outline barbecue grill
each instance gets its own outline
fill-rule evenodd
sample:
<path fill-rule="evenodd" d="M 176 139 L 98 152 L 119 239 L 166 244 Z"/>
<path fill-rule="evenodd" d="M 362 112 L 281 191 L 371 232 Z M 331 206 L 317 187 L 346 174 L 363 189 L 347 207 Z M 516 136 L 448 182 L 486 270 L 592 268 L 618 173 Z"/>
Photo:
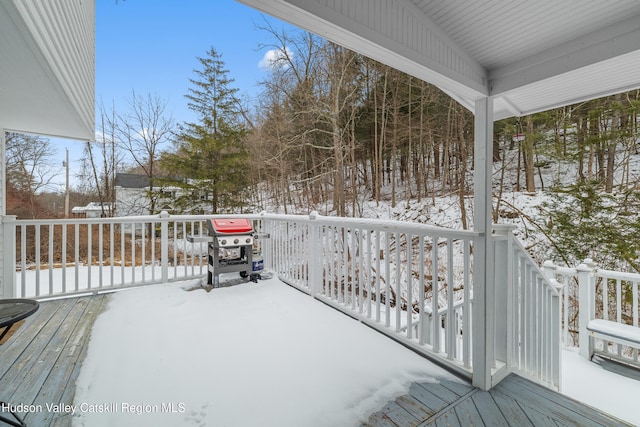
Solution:
<path fill-rule="evenodd" d="M 212 284 L 216 286 L 219 284 L 219 275 L 223 273 L 235 272 L 239 272 L 242 277 L 246 277 L 252 275 L 252 258 L 253 254 L 254 230 L 248 219 L 211 219 L 207 221 L 207 226 L 211 240 L 208 246 L 208 284 Z M 251 277 L 252 281 L 257 278 Z"/>

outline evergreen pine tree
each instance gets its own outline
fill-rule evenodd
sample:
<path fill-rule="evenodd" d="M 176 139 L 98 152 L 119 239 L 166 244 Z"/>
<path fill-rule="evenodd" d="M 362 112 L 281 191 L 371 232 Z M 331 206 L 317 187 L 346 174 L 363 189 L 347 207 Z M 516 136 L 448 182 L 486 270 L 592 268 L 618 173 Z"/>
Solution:
<path fill-rule="evenodd" d="M 247 130 L 237 93 L 238 89 L 231 86 L 235 80 L 228 77 L 228 73 L 220 54 L 212 47 L 204 58 L 198 58 L 202 68 L 194 71 L 195 77 L 190 80 L 191 86 L 187 95 L 189 109 L 197 114 L 198 119 L 196 123 L 187 122 L 179 126 L 177 152 L 163 156 L 163 164 L 186 191 L 176 202 L 177 210 L 193 212 L 205 199 L 211 213 L 218 213 L 219 209 L 232 210 L 243 205 L 243 194 L 247 187 L 248 154 L 245 145 Z"/>

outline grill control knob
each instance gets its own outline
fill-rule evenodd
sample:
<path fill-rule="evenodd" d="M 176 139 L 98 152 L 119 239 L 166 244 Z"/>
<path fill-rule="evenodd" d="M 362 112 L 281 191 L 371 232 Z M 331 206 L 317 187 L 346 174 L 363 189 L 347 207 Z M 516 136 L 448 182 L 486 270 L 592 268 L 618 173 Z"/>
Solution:
<path fill-rule="evenodd" d="M 239 243 L 239 239 L 236 238 L 234 241 L 234 244 L 238 244 Z"/>
<path fill-rule="evenodd" d="M 226 245 L 227 243 L 226 239 L 223 239 L 220 241 L 221 245 Z"/>
<path fill-rule="evenodd" d="M 251 241 L 251 239 L 249 238 L 248 239 L 247 237 L 246 242 L 248 245 Z"/>

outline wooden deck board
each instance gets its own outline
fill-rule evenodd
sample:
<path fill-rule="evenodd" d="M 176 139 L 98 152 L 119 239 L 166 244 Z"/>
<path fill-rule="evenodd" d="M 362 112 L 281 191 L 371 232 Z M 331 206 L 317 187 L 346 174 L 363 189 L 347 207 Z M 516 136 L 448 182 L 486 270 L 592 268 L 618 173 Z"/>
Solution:
<path fill-rule="evenodd" d="M 29 373 L 31 373 L 33 367 L 44 366 L 44 363 L 39 363 L 42 353 L 46 351 L 60 324 L 63 323 L 73 304 L 67 300 L 63 300 L 60 304 L 55 312 L 47 319 L 45 324 L 33 331 L 32 335 L 25 334 L 19 337 L 20 339 L 13 342 L 17 345 L 24 345 L 23 349 L 12 365 L 6 368 L 4 376 L 0 379 L 4 384 L 2 395 L 9 401 L 19 401 L 23 403 L 32 403 L 28 400 L 23 402 L 21 395 L 30 392 L 24 387 L 28 387 L 38 379 L 29 378 Z"/>
<path fill-rule="evenodd" d="M 410 395 L 405 395 L 397 398 L 396 403 L 403 408 L 408 412 L 420 422 L 428 418 L 436 412 L 426 407 L 419 401 Z"/>
<path fill-rule="evenodd" d="M 464 427 L 460 423 L 456 414 L 455 411 L 450 411 L 443 414 L 434 421 L 427 424 L 421 424 L 424 425 L 434 425 L 437 427 Z"/>
<path fill-rule="evenodd" d="M 494 401 L 505 418 L 510 424 L 525 427 L 534 427 L 534 425 L 523 410 L 514 399 L 501 393 L 491 393 Z"/>
<path fill-rule="evenodd" d="M 55 402 L 73 403 L 74 393 L 70 393 L 64 401 L 63 394 L 65 390 L 75 391 L 75 382 L 80 370 L 90 335 L 91 326 L 102 309 L 104 298 L 95 297 L 87 300 L 82 311 L 83 321 L 79 321 L 72 332 L 63 350 L 59 352 L 59 355 L 50 373 L 35 400 L 35 404 L 44 406 L 48 403 Z M 54 419 L 66 414 L 46 411 L 36 413 L 30 414 L 25 420 L 32 425 L 50 425 Z M 76 306 L 81 307 L 80 302 Z"/>
<path fill-rule="evenodd" d="M 443 400 L 434 393 L 422 386 L 414 383 L 410 386 L 409 394 L 414 398 L 420 402 L 427 408 L 429 413 L 432 414 L 437 412 L 443 408 L 447 406 L 447 402 Z"/>
<path fill-rule="evenodd" d="M 472 390 L 470 386 L 463 394 L 458 394 L 452 391 L 444 385 L 439 383 L 414 383 L 415 385 L 420 387 L 428 391 L 447 403 L 451 403 L 457 401 L 462 396 Z"/>
<path fill-rule="evenodd" d="M 39 354 L 35 352 L 33 354 L 33 363 L 28 370 L 24 369 L 16 373 L 22 376 L 22 381 L 10 399 L 14 401 L 35 403 L 37 397 L 40 393 L 43 385 L 48 378 L 56 373 L 55 369 L 61 353 L 65 348 L 75 326 L 80 322 L 87 300 L 83 299 L 74 301 L 74 304 L 67 304 L 68 311 L 65 310 L 60 313 L 61 316 L 55 316 L 48 326 L 47 335 L 50 333 L 51 337 L 47 343 L 41 350 Z M 43 366 L 50 366 L 50 369 L 42 369 Z"/>
<path fill-rule="evenodd" d="M 458 404 L 453 408 L 459 420 L 461 425 L 466 426 L 486 426 L 491 425 L 485 423 L 482 418 L 475 405 L 472 398 L 467 398 L 461 400 L 459 404 Z"/>
<path fill-rule="evenodd" d="M 92 326 L 108 296 L 99 294 L 98 296 L 71 298 L 62 300 L 42 302 L 38 311 L 4 344 L 0 346 L 0 399 L 15 404 L 28 404 L 43 408 L 35 412 L 21 414 L 28 425 L 39 426 L 69 426 L 72 418 L 63 413 L 49 412 L 46 405 L 63 403 L 72 404 L 75 390 L 75 383 L 86 349 Z"/>
<path fill-rule="evenodd" d="M 497 427 L 508 427 L 509 423 L 505 418 L 490 392 L 482 391 L 474 394 L 471 398 L 474 403 L 476 408 L 485 424 Z"/>
<path fill-rule="evenodd" d="M 560 394 L 513 374 L 489 391 L 476 390 L 470 385 L 446 380 L 439 384 L 421 383 L 412 384 L 408 396 L 413 398 L 412 403 L 420 403 L 425 406 L 424 411 L 412 407 L 411 412 L 414 416 L 403 424 L 404 420 L 397 415 L 398 402 L 404 401 L 400 398 L 391 402 L 380 411 L 372 415 L 371 420 L 386 419 L 391 420 L 398 426 L 413 426 L 415 417 L 420 421 L 419 426 L 485 426 L 489 427 L 498 426 L 536 427 L 543 426 L 557 427 L 570 426 L 601 426 L 614 427 L 630 425 Z M 454 401 L 447 403 L 438 396 L 451 400 L 452 396 L 457 396 Z M 424 419 L 420 414 L 428 414 L 431 410 L 433 414 Z M 367 423 L 363 425 L 390 425 L 384 424 Z M 443 388 L 452 394 L 442 393 Z"/>
<path fill-rule="evenodd" d="M 475 388 L 468 383 L 456 382 L 449 380 L 442 380 L 441 385 L 445 387 L 461 397 L 465 395 Z"/>
<path fill-rule="evenodd" d="M 417 419 L 406 410 L 395 402 L 389 402 L 383 409 L 383 414 L 394 423 L 399 426 L 416 427 L 421 422 Z"/>
<path fill-rule="evenodd" d="M 15 332 L 11 338 L 0 347 L 0 353 L 3 357 L 0 360 L 0 381 L 5 376 L 7 372 L 25 350 L 24 342 L 30 342 L 33 338 L 32 336 L 26 337 L 28 335 L 35 335 L 46 325 L 50 318 L 57 310 L 57 305 L 41 305 L 39 309 L 34 315 L 27 318 L 22 326 Z"/>
<path fill-rule="evenodd" d="M 553 392 L 553 391 L 516 375 L 512 375 L 509 381 L 503 381 L 494 388 L 495 392 L 500 392 L 513 397 L 538 410 L 544 408 L 546 413 L 568 425 L 586 426 L 614 425 L 611 418 L 590 407 L 561 394 Z"/>

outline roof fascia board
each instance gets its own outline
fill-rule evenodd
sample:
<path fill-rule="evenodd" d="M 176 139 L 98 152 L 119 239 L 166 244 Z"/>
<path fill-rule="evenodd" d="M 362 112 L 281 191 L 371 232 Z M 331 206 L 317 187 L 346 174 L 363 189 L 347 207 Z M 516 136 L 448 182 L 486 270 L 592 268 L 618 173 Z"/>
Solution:
<path fill-rule="evenodd" d="M 486 70 L 451 39 L 427 16 L 408 0 L 399 0 L 381 1 L 367 0 L 367 5 L 373 8 L 378 7 L 396 8 L 402 12 L 383 14 L 379 10 L 371 13 L 381 13 L 375 19 L 380 28 L 360 22 L 334 8 L 329 7 L 317 0 L 237 0 L 242 3 L 295 25 L 329 40 L 433 84 L 461 99 L 475 100 L 488 95 Z M 417 18 L 411 25 L 411 31 L 417 32 L 413 24 L 418 25 L 423 34 L 429 34 L 427 43 L 424 36 L 419 42 L 423 50 L 419 51 L 410 46 L 411 41 L 401 35 L 394 37 L 384 34 L 381 28 L 389 29 L 406 28 L 408 17 Z M 346 9 L 353 0 L 344 0 L 343 5 Z"/>
<path fill-rule="evenodd" d="M 595 99 L 602 98 L 617 94 L 639 89 L 640 88 L 640 84 L 636 84 L 623 86 L 618 86 L 610 90 L 594 92 L 587 94 L 566 99 L 561 101 L 540 105 L 533 109 L 528 109 L 512 114 L 507 114 L 505 110 L 495 116 L 495 120 L 499 120 L 515 116 L 520 117 L 550 110 L 557 108 L 589 101 Z M 499 98 L 501 101 L 509 102 L 504 96 Z"/>
<path fill-rule="evenodd" d="M 504 93 L 597 63 L 611 59 L 640 49 L 640 16 L 634 16 L 623 21 L 544 51 L 532 56 L 508 65 L 489 71 L 490 91 L 491 96 L 499 96 Z"/>

